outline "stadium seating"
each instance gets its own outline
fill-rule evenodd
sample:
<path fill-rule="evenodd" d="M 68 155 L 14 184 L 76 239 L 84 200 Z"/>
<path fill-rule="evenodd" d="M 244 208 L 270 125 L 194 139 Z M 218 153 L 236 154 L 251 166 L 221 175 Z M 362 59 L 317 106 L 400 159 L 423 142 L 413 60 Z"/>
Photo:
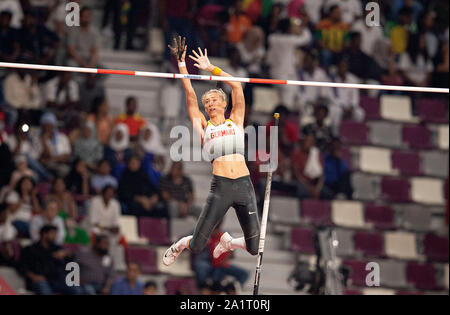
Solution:
<path fill-rule="evenodd" d="M 419 203 L 429 204 L 444 205 L 444 191 L 443 193 L 444 186 L 444 182 L 441 180 L 430 178 L 412 178 L 411 183 L 411 196 L 413 201 Z"/>
<path fill-rule="evenodd" d="M 425 126 L 413 125 L 404 125 L 402 131 L 402 138 L 404 143 L 408 145 L 409 148 L 418 149 L 432 149 L 431 138 L 431 133 L 429 129 Z"/>
<path fill-rule="evenodd" d="M 400 221 L 400 226 L 406 230 L 416 231 L 421 232 L 419 231 L 425 232 L 430 229 L 431 225 L 432 214 L 430 210 L 426 207 L 414 204 L 409 204 L 407 205 L 403 205 L 399 206 L 399 211 L 397 211 L 401 214 Z"/>
<path fill-rule="evenodd" d="M 449 171 L 449 157 L 448 152 L 436 151 L 423 151 L 421 153 L 422 167 L 424 175 L 429 176 L 436 177 L 447 178 Z M 416 175 L 421 175 L 420 173 Z M 415 174 L 410 174 L 413 175 Z"/>
<path fill-rule="evenodd" d="M 443 150 L 449 150 L 449 126 L 447 125 L 443 126 L 440 126 L 438 130 L 438 147 Z"/>
<path fill-rule="evenodd" d="M 362 147 L 360 150 L 359 161 L 361 162 L 359 167 L 361 171 L 370 173 L 383 174 L 390 174 L 394 173 L 392 167 L 391 150 L 387 149 L 372 147 Z"/>
<path fill-rule="evenodd" d="M 365 123 L 361 123 L 350 121 L 342 121 L 340 128 L 340 135 L 342 142 L 346 144 L 357 145 L 363 145 L 367 144 L 368 140 L 368 129 Z"/>
<path fill-rule="evenodd" d="M 171 278 L 173 279 L 169 279 L 165 282 L 166 294 L 169 295 L 174 295 L 178 293 L 180 293 L 190 295 L 197 294 L 196 283 L 195 285 L 195 280 L 190 278 Z"/>
<path fill-rule="evenodd" d="M 339 226 L 345 227 L 362 228 L 366 227 L 363 210 L 363 204 L 359 202 L 349 201 L 332 201 L 332 219 L 333 223 Z"/>
<path fill-rule="evenodd" d="M 331 219 L 331 207 L 330 203 L 326 201 L 308 200 L 303 200 L 301 203 L 301 218 L 305 223 L 309 223 L 315 225 L 321 226 L 323 225 L 327 226 L 332 224 Z"/>
<path fill-rule="evenodd" d="M 410 202 L 410 184 L 408 180 L 401 178 L 387 177 L 383 177 L 381 183 L 381 187 L 382 195 L 383 199 L 390 201 L 401 202 Z"/>
<path fill-rule="evenodd" d="M 400 231 L 395 232 L 385 232 L 385 251 L 388 257 L 408 260 L 417 260 L 419 257 L 417 252 L 416 235 L 412 233 Z"/>
<path fill-rule="evenodd" d="M 400 174 L 404 176 L 415 176 L 422 175 L 420 163 L 420 157 L 418 153 L 412 152 L 395 151 L 392 155 L 392 167 L 397 170 L 399 170 Z"/>
<path fill-rule="evenodd" d="M 254 106 L 253 110 L 267 113 L 271 113 L 274 109 L 279 103 L 279 99 L 278 95 L 277 90 L 273 88 L 259 87 L 255 87 L 253 90 L 254 102 Z"/>
<path fill-rule="evenodd" d="M 145 238 L 140 237 L 138 234 L 138 225 L 137 218 L 134 216 L 122 215 L 119 219 L 119 224 L 120 230 L 123 235 L 128 243 L 131 244 L 139 244 L 143 245 L 148 244 L 148 240 Z"/>
<path fill-rule="evenodd" d="M 448 123 L 448 107 L 442 100 L 434 99 L 430 99 L 422 98 L 417 101 L 418 114 L 421 120 L 425 122 L 438 123 Z"/>
<path fill-rule="evenodd" d="M 383 119 L 396 121 L 409 122 L 418 122 L 417 118 L 412 115 L 412 109 L 411 98 L 407 96 L 391 95 L 382 95 L 380 99 L 380 106 L 381 116 Z"/>
<path fill-rule="evenodd" d="M 143 218 L 139 218 L 139 232 L 140 236 L 146 238 L 151 244 L 160 245 L 170 245 L 171 241 L 169 235 L 169 227 L 167 219 Z"/>
<path fill-rule="evenodd" d="M 300 223 L 300 215 L 299 202 L 298 198 L 292 198 L 281 196 L 272 196 L 270 202 L 270 208 L 269 212 L 270 218 L 273 222 L 288 224 L 296 224 Z"/>
<path fill-rule="evenodd" d="M 377 229 L 383 230 L 384 229 L 391 229 L 395 228 L 394 213 L 391 207 L 386 205 L 366 204 L 365 209 L 365 218 L 366 222 L 373 225 Z"/>
<path fill-rule="evenodd" d="M 423 243 L 424 247 L 424 253 L 430 261 L 448 262 L 449 256 L 449 240 L 448 236 L 444 237 L 445 236 L 441 236 L 431 233 L 425 235 Z"/>
<path fill-rule="evenodd" d="M 291 230 L 291 250 L 294 251 L 300 252 L 303 254 L 315 254 L 314 236 L 314 232 L 310 229 L 296 227 Z"/>
<path fill-rule="evenodd" d="M 354 255 L 355 253 L 355 249 L 353 235 L 354 234 L 352 230 L 340 229 L 336 229 L 334 230 L 336 233 L 336 237 L 338 241 L 338 245 L 336 248 L 336 254 L 340 257 L 350 257 Z"/>
<path fill-rule="evenodd" d="M 368 124 L 370 128 L 369 136 L 370 144 L 378 146 L 398 148 L 402 146 L 402 125 L 398 123 L 383 121 L 375 121 Z"/>
<path fill-rule="evenodd" d="M 406 266 L 405 262 L 401 261 L 391 260 L 384 260 L 382 261 L 378 261 L 380 268 L 380 284 L 382 287 L 395 288 L 407 288 L 408 286 L 406 276 Z"/>
<path fill-rule="evenodd" d="M 365 113 L 366 120 L 376 120 L 381 119 L 380 108 L 380 103 L 378 98 L 373 97 L 369 97 L 365 95 L 361 95 L 360 100 L 360 106 L 364 109 Z"/>
<path fill-rule="evenodd" d="M 376 232 L 366 232 L 358 231 L 354 235 L 355 252 L 362 254 L 363 256 L 376 257 L 380 257 L 384 256 L 384 241 L 383 236 Z"/>
<path fill-rule="evenodd" d="M 410 262 L 407 266 L 406 270 L 407 278 L 408 282 L 413 285 L 416 289 L 423 290 L 436 290 L 440 289 L 437 283 L 436 278 L 436 271 L 433 265 L 429 264 L 425 264 Z"/>
<path fill-rule="evenodd" d="M 159 271 L 157 267 L 157 258 L 155 250 L 149 247 L 129 246 L 126 250 L 126 258 L 127 262 L 137 262 L 140 266 L 141 272 L 146 273 L 158 273 Z"/>

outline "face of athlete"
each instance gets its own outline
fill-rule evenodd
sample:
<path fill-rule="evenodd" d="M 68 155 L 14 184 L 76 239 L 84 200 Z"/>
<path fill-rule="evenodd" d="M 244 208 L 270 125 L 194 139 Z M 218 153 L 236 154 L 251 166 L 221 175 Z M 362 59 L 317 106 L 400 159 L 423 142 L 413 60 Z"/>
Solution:
<path fill-rule="evenodd" d="M 211 92 L 204 96 L 203 103 L 205 107 L 205 109 L 207 113 L 210 118 L 220 116 L 224 116 L 227 105 L 226 101 L 216 92 Z"/>

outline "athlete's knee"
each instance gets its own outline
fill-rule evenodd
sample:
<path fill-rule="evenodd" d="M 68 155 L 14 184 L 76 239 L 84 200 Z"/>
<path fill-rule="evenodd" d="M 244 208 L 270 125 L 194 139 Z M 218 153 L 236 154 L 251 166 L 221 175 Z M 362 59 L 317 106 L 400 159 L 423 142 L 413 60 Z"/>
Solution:
<path fill-rule="evenodd" d="M 249 253 L 253 256 L 257 255 L 258 254 L 259 240 L 259 233 L 258 236 L 250 239 L 246 240 L 246 245 L 248 253 Z"/>

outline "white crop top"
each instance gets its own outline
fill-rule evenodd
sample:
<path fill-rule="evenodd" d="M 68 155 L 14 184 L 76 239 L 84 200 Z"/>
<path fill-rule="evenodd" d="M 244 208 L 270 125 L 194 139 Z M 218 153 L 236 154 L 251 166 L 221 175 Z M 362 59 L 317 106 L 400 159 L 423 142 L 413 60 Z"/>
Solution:
<path fill-rule="evenodd" d="M 227 119 L 223 124 L 215 126 L 209 121 L 204 133 L 203 140 L 203 149 L 205 157 L 212 161 L 222 156 L 233 154 L 240 154 L 245 156 L 245 145 L 244 134 L 241 130 L 231 119 Z"/>

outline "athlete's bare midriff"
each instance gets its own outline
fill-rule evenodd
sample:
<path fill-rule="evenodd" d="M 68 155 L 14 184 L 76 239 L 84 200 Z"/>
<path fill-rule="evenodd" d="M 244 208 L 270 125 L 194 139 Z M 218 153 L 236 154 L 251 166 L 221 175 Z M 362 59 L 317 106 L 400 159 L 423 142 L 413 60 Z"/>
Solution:
<path fill-rule="evenodd" d="M 213 164 L 213 175 L 234 179 L 245 176 L 249 175 L 250 173 L 246 164 L 244 156 L 240 154 L 234 154 L 223 156 L 214 160 Z"/>

